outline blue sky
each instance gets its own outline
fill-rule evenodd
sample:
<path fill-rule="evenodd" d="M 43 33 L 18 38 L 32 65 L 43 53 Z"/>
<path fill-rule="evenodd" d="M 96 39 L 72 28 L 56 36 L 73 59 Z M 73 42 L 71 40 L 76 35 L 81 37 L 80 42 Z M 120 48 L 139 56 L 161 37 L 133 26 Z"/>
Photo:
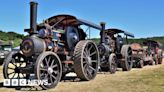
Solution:
<path fill-rule="evenodd" d="M 42 22 L 42 20 L 57 14 L 70 14 L 78 17 L 79 18 L 91 21 L 97 24 L 102 21 L 107 23 L 107 28 L 117 28 L 125 30 L 135 34 L 135 37 L 139 38 L 142 37 L 163 36 L 164 36 L 164 0 L 34 0 L 39 3 L 38 10 L 38 23 Z M 24 28 L 28 28 L 29 26 L 29 4 L 30 0 L 1 0 L 0 5 L 0 29 L 4 30 L 5 31 L 14 31 L 18 33 L 23 33 Z M 94 31 L 91 31 L 91 37 L 98 37 L 100 31 L 96 30 L 92 30 Z"/>

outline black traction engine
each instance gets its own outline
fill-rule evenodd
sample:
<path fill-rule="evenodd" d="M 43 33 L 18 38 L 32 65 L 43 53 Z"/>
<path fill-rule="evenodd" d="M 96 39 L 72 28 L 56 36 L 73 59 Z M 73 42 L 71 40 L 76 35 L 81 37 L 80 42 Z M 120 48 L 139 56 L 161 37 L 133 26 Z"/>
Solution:
<path fill-rule="evenodd" d="M 30 29 L 24 29 L 26 30 L 24 31 L 29 33 L 28 37 L 24 39 L 23 40 L 20 46 L 20 50 L 18 51 L 13 51 L 6 57 L 4 66 L 3 70 L 4 78 L 7 79 L 28 79 L 47 80 L 49 84 L 45 85 L 44 84 L 40 85 L 43 89 L 47 89 L 55 87 L 58 83 L 65 75 L 66 74 L 70 72 L 75 72 L 80 79 L 88 81 L 94 79 L 96 75 L 98 70 L 99 54 L 98 49 L 96 45 L 93 41 L 89 40 L 86 40 L 86 35 L 84 31 L 80 27 L 80 25 L 85 25 L 93 27 L 95 26 L 87 22 L 76 18 L 76 17 L 69 15 L 59 15 L 49 18 L 42 23 L 41 24 L 37 24 L 37 3 L 35 2 L 30 2 Z"/>

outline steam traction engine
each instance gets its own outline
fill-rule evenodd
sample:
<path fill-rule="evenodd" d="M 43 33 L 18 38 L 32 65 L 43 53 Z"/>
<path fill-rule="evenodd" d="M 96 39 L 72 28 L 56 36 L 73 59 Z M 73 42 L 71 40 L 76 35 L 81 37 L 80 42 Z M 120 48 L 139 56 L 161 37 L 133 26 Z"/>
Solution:
<path fill-rule="evenodd" d="M 131 45 L 132 51 L 133 63 L 133 67 L 136 68 L 143 68 L 144 64 L 145 52 L 145 51 L 142 46 L 138 43 L 132 43 Z"/>
<path fill-rule="evenodd" d="M 23 40 L 20 46 L 20 51 L 16 52 L 14 51 L 12 52 L 6 57 L 4 66 L 3 70 L 4 78 L 7 79 L 19 79 L 23 78 L 30 79 L 32 78 L 40 80 L 48 80 L 48 84 L 46 85 L 39 85 L 44 89 L 48 89 L 56 86 L 60 80 L 62 76 L 63 76 L 67 73 L 71 72 L 75 72 L 80 79 L 88 81 L 94 79 L 97 73 L 98 67 L 99 55 L 97 47 L 94 42 L 93 42 L 89 40 L 85 40 L 86 36 L 85 32 L 78 26 L 82 25 L 86 25 L 95 28 L 100 28 L 95 25 L 90 23 L 83 20 L 77 19 L 76 17 L 69 15 L 58 15 L 50 18 L 46 20 L 42 23 L 38 25 L 37 26 L 36 20 L 37 22 L 37 3 L 35 2 L 31 2 L 30 5 L 30 29 L 25 29 L 25 31 L 29 33 L 29 37 Z"/>
<path fill-rule="evenodd" d="M 160 43 L 156 41 L 152 40 L 147 40 L 143 42 L 143 48 L 145 49 L 145 53 L 144 64 L 151 64 L 149 65 L 157 64 L 155 65 L 159 64 L 162 64 L 162 54 L 163 52 L 161 48 L 160 50 Z"/>
<path fill-rule="evenodd" d="M 160 45 L 161 45 L 160 43 L 153 40 L 147 40 L 143 42 L 143 46 L 142 47 L 139 43 L 135 43 L 131 44 L 131 47 L 133 51 L 132 58 L 133 56 L 133 62 L 134 60 L 133 66 L 136 67 L 141 68 L 145 65 L 152 65 L 157 64 L 155 65 L 160 64 L 162 64 L 162 54 L 163 52 L 161 48 L 160 50 Z"/>
<path fill-rule="evenodd" d="M 131 54 L 132 56 L 132 50 L 130 46 L 129 44 L 128 46 L 128 42 L 127 38 L 128 36 L 130 37 L 134 37 L 134 35 L 130 33 L 126 32 L 122 30 L 116 29 L 105 29 L 105 25 L 106 24 L 102 23 L 102 27 L 103 29 L 100 34 L 101 36 L 101 41 L 99 46 L 98 46 L 100 54 L 100 66 L 102 71 L 110 71 L 111 73 L 115 73 L 118 66 L 119 67 L 123 69 L 123 71 L 127 71 L 131 70 L 133 64 Z M 123 37 L 122 38 L 120 34 L 124 34 L 126 38 L 124 40 Z"/>

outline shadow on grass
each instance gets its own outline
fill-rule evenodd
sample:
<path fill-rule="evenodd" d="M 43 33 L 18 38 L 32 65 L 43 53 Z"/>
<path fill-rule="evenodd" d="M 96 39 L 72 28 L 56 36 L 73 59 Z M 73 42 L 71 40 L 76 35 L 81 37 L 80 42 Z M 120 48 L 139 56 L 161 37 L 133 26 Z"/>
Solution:
<path fill-rule="evenodd" d="M 83 81 L 78 78 L 79 77 L 73 76 L 66 76 L 60 81 L 63 82 L 81 82 Z"/>

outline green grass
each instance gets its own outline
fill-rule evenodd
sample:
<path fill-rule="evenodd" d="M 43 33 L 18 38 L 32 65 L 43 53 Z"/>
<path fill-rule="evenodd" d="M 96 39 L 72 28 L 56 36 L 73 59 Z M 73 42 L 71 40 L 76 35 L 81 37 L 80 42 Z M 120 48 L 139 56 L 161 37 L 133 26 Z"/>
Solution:
<path fill-rule="evenodd" d="M 22 39 L 16 39 L 13 41 L 14 43 L 13 47 L 20 46 L 20 45 L 22 41 Z"/>

